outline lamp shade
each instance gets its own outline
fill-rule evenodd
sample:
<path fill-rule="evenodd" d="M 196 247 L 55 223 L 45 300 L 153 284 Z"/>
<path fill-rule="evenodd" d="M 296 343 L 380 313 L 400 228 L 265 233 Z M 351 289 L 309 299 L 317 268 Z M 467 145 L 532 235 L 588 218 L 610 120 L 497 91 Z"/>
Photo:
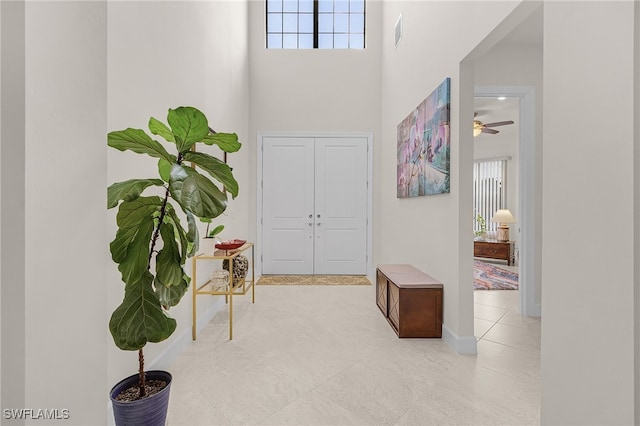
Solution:
<path fill-rule="evenodd" d="M 495 213 L 491 219 L 491 222 L 498 223 L 506 223 L 504 224 L 512 223 L 516 223 L 515 219 L 509 210 L 505 209 L 500 209 Z"/>

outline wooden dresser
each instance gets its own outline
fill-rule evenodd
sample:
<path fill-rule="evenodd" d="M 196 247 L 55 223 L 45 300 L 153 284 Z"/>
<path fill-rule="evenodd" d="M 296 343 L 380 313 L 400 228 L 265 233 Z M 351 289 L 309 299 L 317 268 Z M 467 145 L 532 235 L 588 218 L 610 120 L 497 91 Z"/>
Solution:
<path fill-rule="evenodd" d="M 376 283 L 376 295 L 377 305 L 393 329 L 399 337 L 422 337 L 437 338 L 442 337 L 443 299 L 443 284 L 433 278 L 410 265 L 403 264 L 378 265 Z"/>
<path fill-rule="evenodd" d="M 487 258 L 507 261 L 508 265 L 511 265 L 515 263 L 515 245 L 514 241 L 502 242 L 491 240 L 489 241 L 474 241 L 474 257 Z"/>

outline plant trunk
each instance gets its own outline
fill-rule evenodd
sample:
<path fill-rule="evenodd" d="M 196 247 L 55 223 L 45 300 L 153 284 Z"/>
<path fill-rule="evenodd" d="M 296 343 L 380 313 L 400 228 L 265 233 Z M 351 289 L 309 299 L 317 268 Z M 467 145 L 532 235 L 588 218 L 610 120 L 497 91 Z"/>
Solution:
<path fill-rule="evenodd" d="M 139 357 L 139 388 L 140 392 L 139 393 L 139 397 L 140 399 L 145 397 L 146 395 L 145 383 L 144 360 L 143 349 L 141 348 L 138 353 Z"/>
<path fill-rule="evenodd" d="M 162 204 L 157 226 L 153 233 L 150 251 L 149 254 L 148 265 L 147 269 L 150 269 L 152 257 L 155 251 L 155 247 L 164 218 L 166 214 L 166 208 L 170 194 L 169 188 L 167 186 L 164 199 Z M 139 398 L 144 398 L 146 395 L 145 383 L 144 360 L 143 350 L 142 347 L 139 351 L 139 390 L 140 388 Z M 182 163 L 182 155 L 180 154 L 177 160 L 178 165 Z"/>

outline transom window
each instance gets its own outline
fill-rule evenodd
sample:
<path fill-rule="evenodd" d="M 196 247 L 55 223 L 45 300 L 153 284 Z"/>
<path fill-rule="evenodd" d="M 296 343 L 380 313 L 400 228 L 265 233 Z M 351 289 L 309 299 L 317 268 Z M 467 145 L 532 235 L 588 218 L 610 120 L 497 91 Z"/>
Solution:
<path fill-rule="evenodd" d="M 271 49 L 363 49 L 365 45 L 365 0 L 266 0 L 266 23 L 267 33 L 266 48 Z"/>

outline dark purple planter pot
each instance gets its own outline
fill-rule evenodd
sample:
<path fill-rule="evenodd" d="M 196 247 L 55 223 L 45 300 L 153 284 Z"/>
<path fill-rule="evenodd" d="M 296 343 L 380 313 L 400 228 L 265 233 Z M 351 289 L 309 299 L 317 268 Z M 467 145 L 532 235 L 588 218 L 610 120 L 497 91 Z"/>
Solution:
<path fill-rule="evenodd" d="M 133 375 L 124 379 L 114 386 L 110 392 L 110 396 L 113 408 L 115 420 L 117 426 L 136 426 L 140 425 L 151 426 L 164 426 L 166 422 L 166 418 L 172 377 L 170 373 L 159 370 L 146 371 L 146 380 L 163 380 L 167 382 L 167 386 L 158 393 L 146 398 L 140 400 L 128 402 L 119 402 L 114 399 L 120 392 L 138 383 L 138 374 Z"/>

